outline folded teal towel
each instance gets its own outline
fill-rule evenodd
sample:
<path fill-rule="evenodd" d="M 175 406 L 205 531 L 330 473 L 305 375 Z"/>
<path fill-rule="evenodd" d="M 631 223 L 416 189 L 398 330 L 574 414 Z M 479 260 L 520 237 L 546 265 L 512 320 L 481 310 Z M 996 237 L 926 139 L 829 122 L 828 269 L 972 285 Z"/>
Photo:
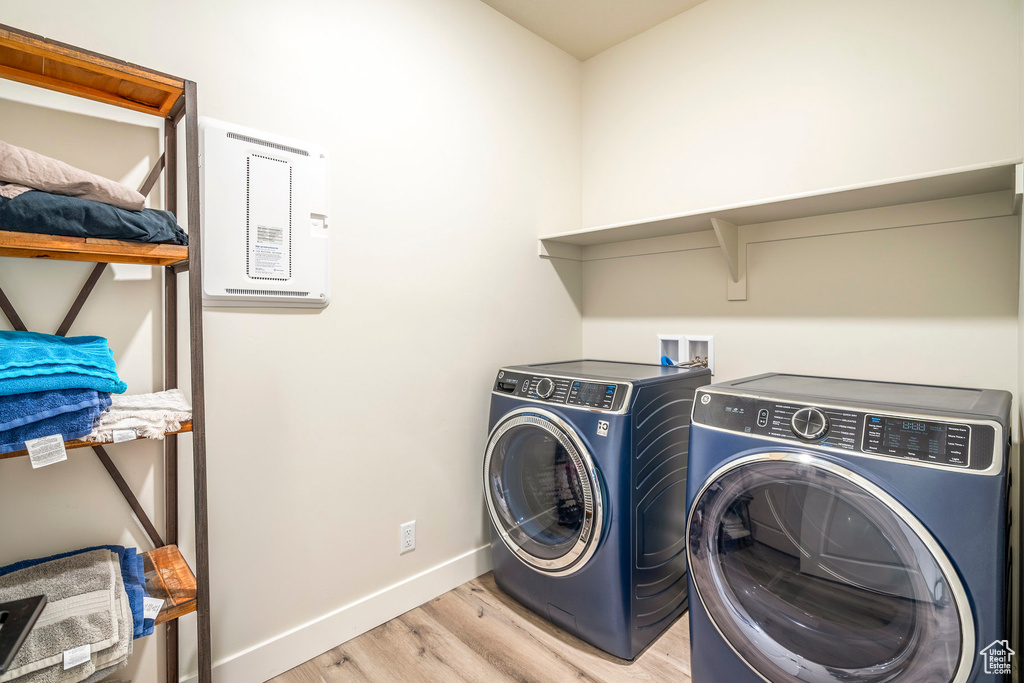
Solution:
<path fill-rule="evenodd" d="M 109 393 L 122 393 L 128 388 L 118 377 L 113 356 L 106 339 L 97 336 L 61 337 L 32 332 L 0 331 L 0 396 L 51 390 L 86 388 Z"/>

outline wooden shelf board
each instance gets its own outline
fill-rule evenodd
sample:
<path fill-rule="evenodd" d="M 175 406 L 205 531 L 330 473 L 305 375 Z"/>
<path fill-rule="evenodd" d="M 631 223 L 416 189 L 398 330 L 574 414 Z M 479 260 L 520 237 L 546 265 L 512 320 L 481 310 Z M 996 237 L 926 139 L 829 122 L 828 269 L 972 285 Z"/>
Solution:
<path fill-rule="evenodd" d="M 186 614 L 196 611 L 197 586 L 195 576 L 185 561 L 176 545 L 169 545 L 143 553 L 146 589 L 150 597 L 164 600 L 164 605 L 154 621 L 157 625 L 180 617 Z"/>
<path fill-rule="evenodd" d="M 184 91 L 184 80 L 106 56 L 81 49 L 0 24 L 0 77 L 133 110 L 163 117 L 167 116 Z"/>
<path fill-rule="evenodd" d="M 166 266 L 188 259 L 188 247 L 179 245 L 142 243 L 103 239 L 47 235 L 0 230 L 0 256 L 60 260 L 151 265 L 156 266 Z"/>
<path fill-rule="evenodd" d="M 65 448 L 67 450 L 96 446 L 108 446 L 112 444 L 108 443 L 98 443 L 77 439 L 64 442 Z M 0 459 L 4 459 L 27 456 L 27 451 L 23 450 L 0 454 Z M 192 432 L 192 423 L 190 422 L 183 422 L 180 430 L 172 432 L 168 432 L 166 436 L 183 433 Z M 136 439 L 134 441 L 144 440 L 142 439 Z"/>
<path fill-rule="evenodd" d="M 747 225 L 921 202 L 1001 191 L 1013 192 L 1015 188 L 1015 167 L 1021 160 L 1008 160 L 995 163 L 869 184 L 783 197 L 763 201 L 731 205 L 672 215 L 558 233 L 540 237 L 540 241 L 582 246 L 590 246 L 711 230 L 711 217 L 736 225 Z"/>

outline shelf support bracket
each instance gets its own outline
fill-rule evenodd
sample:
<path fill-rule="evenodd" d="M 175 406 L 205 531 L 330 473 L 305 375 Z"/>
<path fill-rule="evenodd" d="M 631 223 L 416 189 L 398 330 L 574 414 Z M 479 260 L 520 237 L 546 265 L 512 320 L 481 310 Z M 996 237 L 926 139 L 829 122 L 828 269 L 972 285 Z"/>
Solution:
<path fill-rule="evenodd" d="M 98 444 L 92 447 L 106 470 L 120 491 L 149 537 L 155 548 L 163 547 L 166 543 L 162 540 L 161 536 L 120 472 L 104 448 Z"/>
<path fill-rule="evenodd" d="M 107 263 L 97 263 L 87 279 L 74 303 L 54 335 L 62 337 L 66 336 L 106 267 Z"/>
<path fill-rule="evenodd" d="M 138 191 L 144 196 L 148 196 L 156 184 L 165 165 L 165 158 L 163 154 L 159 157 Z"/>
<path fill-rule="evenodd" d="M 741 241 L 739 227 L 723 219 L 711 217 L 711 224 L 730 271 L 730 279 L 727 283 L 728 300 L 746 300 L 746 246 L 745 241 Z"/>
<path fill-rule="evenodd" d="M 1014 192 L 1013 211 L 1013 215 L 1020 215 L 1022 204 L 1022 197 L 1024 197 L 1024 164 L 1016 164 L 1015 167 Z"/>
<path fill-rule="evenodd" d="M 17 331 L 27 331 L 27 328 L 2 288 L 0 288 L 0 308 L 8 319 L 12 326 Z"/>

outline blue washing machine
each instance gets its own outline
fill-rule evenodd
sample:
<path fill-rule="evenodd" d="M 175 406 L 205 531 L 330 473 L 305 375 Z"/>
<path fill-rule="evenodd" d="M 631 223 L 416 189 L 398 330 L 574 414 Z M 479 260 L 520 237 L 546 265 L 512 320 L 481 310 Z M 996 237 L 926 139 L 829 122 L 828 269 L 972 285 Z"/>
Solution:
<path fill-rule="evenodd" d="M 492 525 L 493 574 L 499 587 L 522 604 L 579 638 L 619 658 L 633 659 L 686 609 L 685 504 L 689 423 L 695 388 L 709 384 L 709 370 L 587 360 L 502 368 L 493 387 L 483 478 L 486 503 Z"/>
<path fill-rule="evenodd" d="M 1007 611 L 1009 392 L 769 374 L 701 388 L 694 405 L 688 490 L 688 550 L 691 584 L 690 630 L 693 683 L 883 683 L 954 683 L 1009 680 L 1009 635 Z"/>

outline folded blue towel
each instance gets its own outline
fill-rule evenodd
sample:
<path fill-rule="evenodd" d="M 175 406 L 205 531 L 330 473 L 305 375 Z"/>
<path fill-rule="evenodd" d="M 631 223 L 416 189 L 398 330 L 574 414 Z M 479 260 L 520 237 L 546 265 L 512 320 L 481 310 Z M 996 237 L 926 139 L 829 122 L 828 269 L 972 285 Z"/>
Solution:
<path fill-rule="evenodd" d="M 106 339 L 97 336 L 61 337 L 32 332 L 0 331 L 0 396 L 61 389 L 86 388 L 109 393 L 123 393 L 127 387 L 118 377 L 113 356 Z"/>
<path fill-rule="evenodd" d="M 61 413 L 56 415 L 0 432 L 0 453 L 25 450 L 25 441 L 59 433 L 65 441 L 84 437 L 92 432 L 97 419 L 111 404 L 110 394 L 94 392 L 99 399 L 99 403 L 77 411 Z"/>
<path fill-rule="evenodd" d="M 142 555 L 137 554 L 137 549 L 113 545 L 105 545 L 86 548 L 42 558 L 21 561 L 0 568 L 0 577 L 16 571 L 48 562 L 96 550 L 105 549 L 118 554 L 122 578 L 133 617 L 134 639 L 153 632 L 152 620 L 144 620 L 143 600 L 146 595 Z M 145 626 L 146 622 L 150 624 L 148 633 Z"/>
<path fill-rule="evenodd" d="M 70 389 L 68 390 L 36 392 L 0 397 L 0 432 L 8 430 L 68 412 L 72 412 L 98 405 L 102 402 L 100 393 L 92 389 Z"/>

